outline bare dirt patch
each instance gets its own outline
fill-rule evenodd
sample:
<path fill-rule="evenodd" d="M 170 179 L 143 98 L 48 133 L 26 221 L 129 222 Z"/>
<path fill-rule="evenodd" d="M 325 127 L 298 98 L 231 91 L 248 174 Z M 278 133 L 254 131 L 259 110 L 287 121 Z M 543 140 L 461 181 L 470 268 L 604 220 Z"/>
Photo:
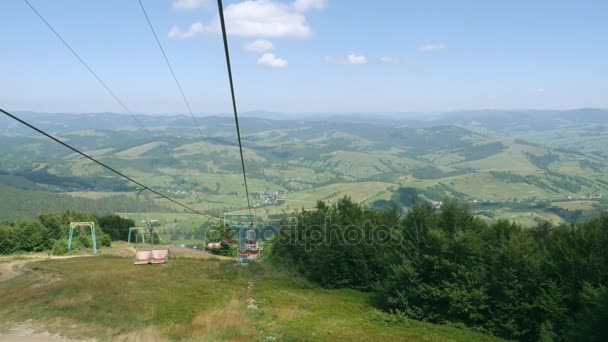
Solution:
<path fill-rule="evenodd" d="M 75 340 L 59 335 L 55 335 L 43 330 L 39 329 L 31 322 L 23 322 L 25 323 L 16 324 L 4 330 L 0 331 L 0 341 L 10 342 L 14 341 L 25 342 L 59 342 L 82 341 L 84 340 Z"/>
<path fill-rule="evenodd" d="M 32 260 L 13 260 L 15 261 L 4 262 L 0 263 L 0 282 L 2 282 L 13 278 L 21 274 L 23 265 L 31 261 Z"/>
<path fill-rule="evenodd" d="M 87 255 L 70 255 L 68 256 L 39 257 L 34 257 L 26 259 L 21 259 L 8 261 L 4 262 L 0 262 L 0 282 L 6 281 L 11 279 L 25 272 L 23 266 L 28 263 L 43 260 L 47 260 L 66 259 L 85 256 Z M 56 281 L 59 279 L 54 279 L 51 283 Z"/>

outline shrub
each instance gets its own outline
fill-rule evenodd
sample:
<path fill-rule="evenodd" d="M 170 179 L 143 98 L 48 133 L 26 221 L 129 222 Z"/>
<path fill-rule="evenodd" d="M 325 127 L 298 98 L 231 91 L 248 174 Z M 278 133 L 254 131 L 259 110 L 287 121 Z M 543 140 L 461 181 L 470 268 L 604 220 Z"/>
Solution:
<path fill-rule="evenodd" d="M 55 240 L 52 246 L 52 254 L 55 255 L 63 255 L 68 253 L 68 244 L 67 239 L 57 239 L 59 240 Z"/>

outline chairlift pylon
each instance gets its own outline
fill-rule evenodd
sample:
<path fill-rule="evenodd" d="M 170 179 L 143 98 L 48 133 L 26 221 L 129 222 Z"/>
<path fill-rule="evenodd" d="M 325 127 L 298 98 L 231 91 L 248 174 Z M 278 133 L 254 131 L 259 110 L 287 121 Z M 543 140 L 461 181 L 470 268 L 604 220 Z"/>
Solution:
<path fill-rule="evenodd" d="M 85 232 L 83 228 L 88 227 L 90 228 L 90 230 L 92 241 L 93 251 L 94 255 L 97 255 L 97 248 L 95 228 L 95 223 L 93 222 L 71 222 L 70 225 L 68 241 L 68 251 L 72 250 L 71 249 L 74 229 L 79 228 L 81 232 Z"/>

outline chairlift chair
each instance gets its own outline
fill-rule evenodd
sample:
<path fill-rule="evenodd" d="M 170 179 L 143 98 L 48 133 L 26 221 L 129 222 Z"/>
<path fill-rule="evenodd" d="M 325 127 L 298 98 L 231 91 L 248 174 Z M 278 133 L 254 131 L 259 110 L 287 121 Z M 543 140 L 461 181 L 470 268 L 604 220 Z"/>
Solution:
<path fill-rule="evenodd" d="M 237 233 L 237 264 L 241 265 L 244 264 L 246 260 L 253 260 L 258 258 L 260 254 L 260 251 L 253 223 L 253 215 L 241 214 L 242 215 L 224 214 L 223 217 L 223 222 L 228 226 L 227 220 L 232 219 L 237 221 L 237 224 L 230 224 L 229 227 L 235 229 Z M 242 224 L 242 218 L 247 218 L 251 220 L 251 224 Z"/>
<path fill-rule="evenodd" d="M 138 250 L 137 238 L 136 241 L 136 246 L 135 248 L 136 252 L 134 260 L 134 265 L 155 264 L 166 264 L 169 258 L 169 253 L 168 249 L 154 249 L 154 230 L 153 225 L 154 221 L 147 220 L 149 221 L 144 221 L 148 226 L 148 231 L 150 235 L 150 243 L 151 249 L 148 251 L 142 251 Z M 142 234 L 142 239 L 144 239 L 143 236 Z"/>

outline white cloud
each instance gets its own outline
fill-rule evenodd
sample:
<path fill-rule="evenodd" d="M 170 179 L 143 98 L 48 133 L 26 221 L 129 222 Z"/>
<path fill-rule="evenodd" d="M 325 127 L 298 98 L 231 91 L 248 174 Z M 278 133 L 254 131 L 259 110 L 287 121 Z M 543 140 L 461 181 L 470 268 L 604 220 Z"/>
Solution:
<path fill-rule="evenodd" d="M 285 67 L 288 65 L 288 61 L 284 59 L 280 58 L 278 58 L 272 53 L 265 53 L 258 59 L 257 63 L 261 65 L 264 65 L 272 67 L 281 68 Z"/>
<path fill-rule="evenodd" d="M 174 9 L 183 10 L 191 10 L 199 8 L 206 4 L 207 0 L 174 0 L 173 3 L 173 7 Z"/>
<path fill-rule="evenodd" d="M 425 52 L 430 52 L 443 50 L 447 49 L 447 46 L 445 44 L 441 43 L 438 43 L 434 44 L 429 44 L 423 45 L 419 47 L 419 50 Z"/>
<path fill-rule="evenodd" d="M 244 46 L 245 49 L 252 52 L 258 52 L 260 53 L 268 51 L 274 49 L 273 43 L 267 40 L 258 39 L 248 43 Z"/>
<path fill-rule="evenodd" d="M 380 61 L 384 63 L 398 63 L 400 61 L 399 58 L 390 56 L 384 56 L 380 58 Z"/>
<path fill-rule="evenodd" d="M 352 53 L 347 56 L 347 60 L 348 64 L 356 64 L 354 65 L 363 64 L 367 64 L 368 62 L 367 58 L 365 56 L 356 54 L 354 53 Z"/>
<path fill-rule="evenodd" d="M 304 14 L 308 9 L 321 9 L 326 7 L 328 0 L 296 0 L 291 3 L 285 3 L 273 0 L 247 0 L 239 2 L 233 3 L 224 8 L 224 14 L 227 30 L 230 35 L 245 37 L 262 38 L 304 38 L 309 36 L 312 31 Z M 221 33 L 219 18 L 217 15 L 206 27 L 206 32 Z M 185 1 L 194 1 L 192 0 L 182 0 Z"/>
<path fill-rule="evenodd" d="M 329 0 L 296 0 L 293 4 L 294 9 L 302 12 L 306 11 L 310 9 L 322 9 L 326 7 L 327 7 L 328 1 Z"/>
<path fill-rule="evenodd" d="M 540 93 L 544 93 L 545 91 L 545 89 L 541 87 L 542 88 L 538 88 L 537 87 L 536 92 Z"/>
<path fill-rule="evenodd" d="M 191 38 L 202 35 L 205 32 L 203 24 L 199 22 L 194 22 L 187 30 L 183 31 L 175 24 L 168 33 L 168 37 L 174 39 L 184 39 Z"/>
<path fill-rule="evenodd" d="M 338 57 L 338 58 L 331 56 L 327 56 L 324 58 L 325 62 L 333 64 L 351 64 L 355 65 L 366 64 L 368 63 L 368 60 L 366 56 L 357 54 L 356 53 L 352 53 L 344 57 Z"/>
<path fill-rule="evenodd" d="M 231 4 L 224 9 L 224 15 L 226 22 L 226 27 L 229 34 L 239 36 L 246 37 L 265 38 L 263 37 L 278 38 L 290 37 L 301 38 L 308 37 L 312 31 L 305 16 L 301 13 L 297 11 L 290 5 L 269 0 L 247 0 L 237 3 Z M 219 18 L 216 17 L 212 25 L 213 29 L 219 31 L 220 29 Z"/>

